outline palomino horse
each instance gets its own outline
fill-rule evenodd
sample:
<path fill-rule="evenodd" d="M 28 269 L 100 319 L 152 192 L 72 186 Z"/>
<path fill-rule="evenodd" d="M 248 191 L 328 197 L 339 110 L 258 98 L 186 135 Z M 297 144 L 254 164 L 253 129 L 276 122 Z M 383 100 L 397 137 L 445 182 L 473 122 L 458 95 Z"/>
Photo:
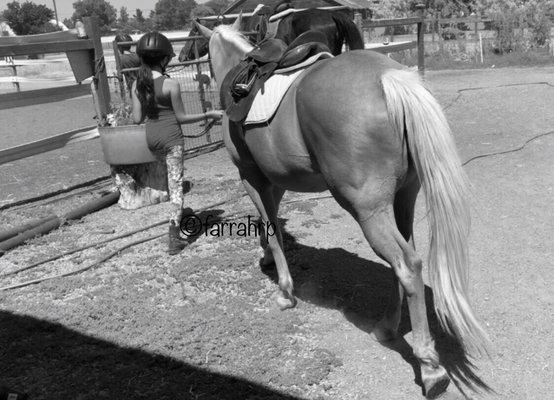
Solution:
<path fill-rule="evenodd" d="M 375 253 L 388 262 L 394 271 L 396 283 L 383 319 L 377 323 L 374 333 L 378 340 L 388 340 L 397 336 L 402 300 L 406 293 L 413 334 L 413 349 L 420 366 L 425 393 L 430 399 L 445 391 L 450 379 L 438 356 L 427 319 L 422 274 L 422 261 L 414 249 L 412 234 L 415 200 L 421 184 L 426 197 L 431 235 L 429 261 L 430 280 L 434 291 L 435 309 L 443 327 L 458 338 L 466 353 L 486 351 L 487 337 L 472 311 L 467 297 L 469 209 L 466 178 L 456 151 L 448 124 L 438 103 L 421 82 L 418 75 L 385 56 L 371 51 L 350 51 L 336 57 L 319 61 L 298 77 L 286 93 L 275 115 L 266 123 L 243 126 L 223 118 L 224 142 L 239 173 L 245 188 L 260 213 L 264 224 L 271 223 L 278 228 L 278 207 L 285 190 L 313 192 L 329 189 L 338 203 L 354 217 Z M 216 79 L 219 86 L 225 76 L 253 47 L 236 29 L 236 25 L 218 26 L 213 31 L 199 25 L 202 34 L 210 39 L 209 45 Z M 275 263 L 278 274 L 279 304 L 282 308 L 294 306 L 293 283 L 284 253 L 281 232 L 276 228 L 276 234 L 269 237 L 263 260 L 264 264 Z"/>
<path fill-rule="evenodd" d="M 309 31 L 322 33 L 325 38 L 325 43 L 329 48 L 332 54 L 339 55 L 345 42 L 351 50 L 364 48 L 363 39 L 357 27 L 347 14 L 337 11 L 323 9 L 311 8 L 288 14 L 280 20 L 275 34 L 275 38 L 283 40 L 285 44 L 289 45 L 302 34 Z M 193 41 L 187 41 L 179 54 L 179 61 L 183 62 L 195 59 L 196 57 Z M 208 53 L 208 40 L 197 39 L 197 45 L 198 57 L 202 57 Z M 242 30 L 249 31 L 254 30 L 256 21 L 252 16 L 245 26 L 243 18 L 241 28 Z M 193 27 L 190 32 L 189 36 L 195 36 L 197 33 L 197 28 Z"/>

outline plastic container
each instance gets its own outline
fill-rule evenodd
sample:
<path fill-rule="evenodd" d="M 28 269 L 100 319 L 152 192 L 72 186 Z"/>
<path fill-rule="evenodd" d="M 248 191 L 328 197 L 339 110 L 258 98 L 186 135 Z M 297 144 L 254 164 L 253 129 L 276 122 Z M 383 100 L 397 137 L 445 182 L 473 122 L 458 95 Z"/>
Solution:
<path fill-rule="evenodd" d="M 157 160 L 154 154 L 148 148 L 146 140 L 146 133 L 144 125 L 124 125 L 113 127 L 98 127 L 105 162 L 111 165 L 122 165 L 139 164 L 152 162 Z"/>

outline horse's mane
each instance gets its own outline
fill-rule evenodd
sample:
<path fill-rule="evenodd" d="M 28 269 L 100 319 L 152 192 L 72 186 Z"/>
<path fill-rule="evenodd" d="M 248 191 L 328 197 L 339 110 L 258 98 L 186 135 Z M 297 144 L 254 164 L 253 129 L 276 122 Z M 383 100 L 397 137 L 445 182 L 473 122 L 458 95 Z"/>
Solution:
<path fill-rule="evenodd" d="M 225 41 L 233 43 L 242 50 L 246 53 L 252 50 L 253 46 L 248 40 L 245 35 L 237 31 L 230 25 L 220 25 L 215 27 L 213 31 L 214 34 L 218 33 Z"/>

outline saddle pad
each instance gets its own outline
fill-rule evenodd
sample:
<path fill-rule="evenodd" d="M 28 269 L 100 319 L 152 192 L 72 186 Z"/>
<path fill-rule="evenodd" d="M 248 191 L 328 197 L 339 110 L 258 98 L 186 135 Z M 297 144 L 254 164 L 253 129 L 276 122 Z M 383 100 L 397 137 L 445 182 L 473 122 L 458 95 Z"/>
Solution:
<path fill-rule="evenodd" d="M 329 53 L 319 53 L 307 59 L 303 62 L 297 65 L 275 71 L 275 74 L 265 81 L 263 88 L 256 95 L 246 118 L 243 124 L 245 125 L 262 123 L 268 121 L 275 113 L 281 101 L 288 89 L 297 77 L 304 71 L 306 67 L 314 63 L 319 59 L 324 58 L 329 58 L 334 57 Z"/>
<path fill-rule="evenodd" d="M 294 81 L 303 71 L 303 69 L 298 69 L 290 73 L 278 74 L 272 76 L 266 80 L 263 87 L 255 97 L 251 107 L 245 120 L 244 125 L 263 123 L 269 120 L 276 111 L 287 90 Z"/>

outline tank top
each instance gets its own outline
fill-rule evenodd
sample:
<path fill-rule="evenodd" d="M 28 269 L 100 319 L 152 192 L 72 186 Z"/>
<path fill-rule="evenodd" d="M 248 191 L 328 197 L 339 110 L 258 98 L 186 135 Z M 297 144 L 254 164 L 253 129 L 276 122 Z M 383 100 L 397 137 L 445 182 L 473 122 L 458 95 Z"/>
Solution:
<path fill-rule="evenodd" d="M 164 155 L 173 147 L 177 145 L 183 145 L 184 141 L 181 127 L 177 120 L 172 107 L 171 99 L 169 95 L 164 95 L 162 89 L 166 76 L 161 76 L 154 79 L 154 91 L 156 106 L 158 110 L 158 118 L 148 118 L 145 124 L 146 128 L 146 138 L 149 149 L 153 152 Z"/>

